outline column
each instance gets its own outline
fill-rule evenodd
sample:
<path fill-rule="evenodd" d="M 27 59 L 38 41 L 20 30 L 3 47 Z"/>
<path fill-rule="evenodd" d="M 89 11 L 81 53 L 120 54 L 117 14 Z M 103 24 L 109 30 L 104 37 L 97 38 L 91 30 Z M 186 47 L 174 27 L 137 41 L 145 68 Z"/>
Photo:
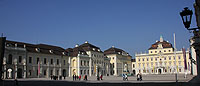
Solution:
<path fill-rule="evenodd" d="M 90 56 L 89 63 L 89 76 L 91 76 L 91 73 L 92 61 Z"/>
<path fill-rule="evenodd" d="M 15 77 L 14 75 L 14 79 L 17 79 L 17 64 L 13 65 L 15 66 L 14 72 L 13 70 Z"/>
<path fill-rule="evenodd" d="M 4 64 L 4 78 L 5 80 L 7 76 L 6 75 L 7 71 L 6 68 L 6 64 Z"/>
<path fill-rule="evenodd" d="M 69 67 L 69 72 L 68 70 L 69 74 L 69 78 L 71 75 L 71 58 L 69 57 L 68 61 Z"/>
<path fill-rule="evenodd" d="M 78 64 L 77 72 L 79 76 L 80 74 L 80 55 L 78 55 L 77 66 Z"/>
<path fill-rule="evenodd" d="M 24 74 L 23 78 L 26 78 L 26 63 L 23 64 L 24 68 Z"/>

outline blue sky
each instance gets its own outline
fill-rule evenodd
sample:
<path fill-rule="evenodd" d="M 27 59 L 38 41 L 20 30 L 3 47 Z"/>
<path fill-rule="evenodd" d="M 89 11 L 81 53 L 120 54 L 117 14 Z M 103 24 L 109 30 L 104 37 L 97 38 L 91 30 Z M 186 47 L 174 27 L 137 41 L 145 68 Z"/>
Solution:
<path fill-rule="evenodd" d="M 162 34 L 164 40 L 171 42 L 173 45 L 173 33 L 176 33 L 176 38 L 177 48 L 181 49 L 182 47 L 189 48 L 189 38 L 193 35 L 183 27 L 182 21 L 178 13 L 183 10 L 184 7 L 188 7 L 194 11 L 193 4 L 195 0 L 0 0 L 0 33 L 3 33 L 7 38 L 9 40 L 31 43 L 41 43 L 59 46 L 66 48 L 73 47 L 77 44 L 81 44 L 86 41 L 99 47 L 103 50 L 107 49 L 114 45 L 115 47 L 120 48 L 128 52 L 134 57 L 135 52 L 143 52 L 147 51 L 149 47 L 159 39 Z M 196 27 L 195 16 L 193 15 L 192 23 L 191 27 Z"/>

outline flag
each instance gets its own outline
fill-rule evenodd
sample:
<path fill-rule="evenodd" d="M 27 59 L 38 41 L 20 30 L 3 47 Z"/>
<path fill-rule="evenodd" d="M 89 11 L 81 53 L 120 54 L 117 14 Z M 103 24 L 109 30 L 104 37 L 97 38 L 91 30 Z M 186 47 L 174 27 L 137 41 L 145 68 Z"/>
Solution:
<path fill-rule="evenodd" d="M 186 52 L 185 48 L 182 48 L 184 61 L 184 67 L 186 71 L 187 69 L 187 65 L 186 56 Z"/>

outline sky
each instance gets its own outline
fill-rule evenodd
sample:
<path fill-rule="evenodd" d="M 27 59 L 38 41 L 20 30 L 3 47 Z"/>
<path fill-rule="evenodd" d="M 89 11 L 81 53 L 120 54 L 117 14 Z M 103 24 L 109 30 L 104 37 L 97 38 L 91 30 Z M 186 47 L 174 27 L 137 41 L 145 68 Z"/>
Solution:
<path fill-rule="evenodd" d="M 195 0 L 0 0 L 0 32 L 9 40 L 37 44 L 41 43 L 51 45 L 59 46 L 63 48 L 73 48 L 77 44 L 82 44 L 86 41 L 98 47 L 103 51 L 113 46 L 124 50 L 134 57 L 135 53 L 147 52 L 151 45 L 161 38 L 159 37 L 161 36 L 167 41 L 173 44 L 173 33 L 177 34 L 176 35 L 176 46 L 179 51 L 182 47 L 189 48 L 189 39 L 193 34 L 184 28 L 181 18 L 179 14 L 185 6 L 194 11 L 193 5 Z M 196 22 L 195 15 L 193 15 L 191 27 L 197 27 Z"/>

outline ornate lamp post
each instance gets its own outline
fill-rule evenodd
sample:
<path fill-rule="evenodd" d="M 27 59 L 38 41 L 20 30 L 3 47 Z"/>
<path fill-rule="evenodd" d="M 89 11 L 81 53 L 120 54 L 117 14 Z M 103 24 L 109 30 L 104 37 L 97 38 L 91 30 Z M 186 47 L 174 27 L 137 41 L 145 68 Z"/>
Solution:
<path fill-rule="evenodd" d="M 185 7 L 183 11 L 179 13 L 181 14 L 180 15 L 182 19 L 183 23 L 186 29 L 187 28 L 188 31 L 193 30 L 194 38 L 193 36 L 194 40 L 194 43 L 190 46 L 194 47 L 196 54 L 196 58 L 197 62 L 196 60 L 197 68 L 197 75 L 199 78 L 200 74 L 200 66 L 199 62 L 200 58 L 199 60 L 200 54 L 200 45 L 199 47 L 200 43 L 200 32 L 199 31 L 200 27 L 194 28 L 190 28 L 191 21 L 193 13 L 192 10 L 189 10 L 188 7 Z"/>

